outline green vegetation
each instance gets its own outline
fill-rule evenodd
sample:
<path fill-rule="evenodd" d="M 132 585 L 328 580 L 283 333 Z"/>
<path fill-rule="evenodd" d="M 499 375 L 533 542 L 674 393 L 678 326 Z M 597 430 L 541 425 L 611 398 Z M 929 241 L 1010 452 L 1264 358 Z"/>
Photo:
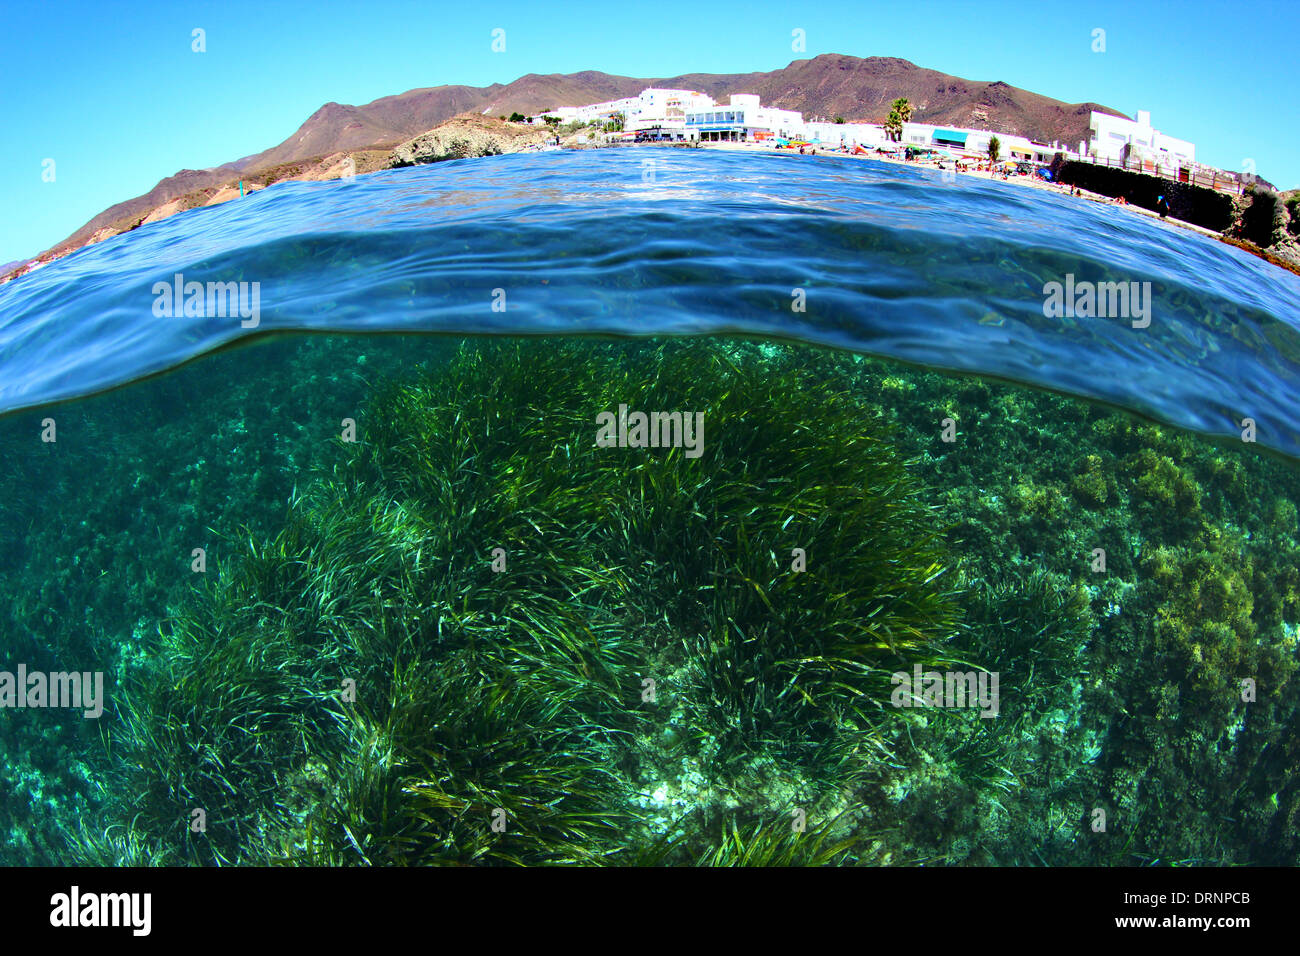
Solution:
<path fill-rule="evenodd" d="M 994 136 L 990 138 L 987 151 L 990 161 L 994 163 L 999 161 L 1001 144 L 998 137 Z"/>
<path fill-rule="evenodd" d="M 743 835 L 735 822 L 717 838 L 717 845 L 703 854 L 698 861 L 699 865 L 714 867 L 745 866 L 817 866 L 840 865 L 851 860 L 856 840 L 835 836 L 841 821 L 833 820 L 810 831 L 797 830 L 788 818 L 774 823 L 759 823 Z"/>
<path fill-rule="evenodd" d="M 685 753 L 719 787 L 764 811 L 754 760 L 814 801 L 839 791 L 876 760 L 891 670 L 938 662 L 956 620 L 933 520 L 887 440 L 846 389 L 845 361 L 763 363 L 757 348 L 514 343 L 465 346 L 449 367 L 381 387 L 363 420 L 365 438 L 342 465 L 294 502 L 288 526 L 264 545 L 250 540 L 244 559 L 164 628 L 157 666 L 132 684 L 117 740 L 117 792 L 130 795 L 118 813 L 157 862 L 504 863 L 596 862 L 653 845 L 660 835 L 634 810 L 637 772 Z M 707 423 L 704 457 L 692 461 L 680 449 L 593 448 L 596 415 L 622 403 L 636 408 L 701 410 Z M 705 805 L 675 823 L 684 854 L 718 824 L 718 808 Z M 206 833 L 184 826 L 194 807 L 207 812 Z M 808 570 L 791 570 L 792 549 L 806 550 Z M 760 859 L 794 851 L 782 842 L 757 852 Z M 658 684 L 657 703 L 641 699 L 647 677 Z M 681 731 L 664 720 L 671 706 Z"/>
<path fill-rule="evenodd" d="M 1295 501 L 1300 500 L 1300 475 L 1292 468 L 1228 441 L 1222 446 L 1070 400 L 976 380 L 907 373 L 866 361 L 862 387 L 878 393 L 905 454 L 921 456 L 916 475 L 955 525 L 949 537 L 967 588 L 965 624 L 950 648 L 953 655 L 1002 673 L 1002 715 L 973 736 L 959 721 L 935 721 L 909 741 L 936 769 L 905 781 L 917 818 L 929 800 L 939 831 L 909 830 L 901 841 L 914 852 L 984 863 L 1125 864 L 1178 860 L 1296 864 L 1300 843 L 1284 821 L 1300 816 L 1292 739 L 1300 724 L 1295 692 L 1300 562 Z M 936 439 L 935 418 L 959 412 L 963 439 L 947 446 Z M 1095 835 L 1085 822 L 1095 807 L 1107 810 L 1110 831 Z M 1105 549 L 1106 570 L 1093 571 L 1094 548 Z M 1243 701 L 1243 679 L 1254 681 L 1256 700 Z M 996 792 L 998 778 L 1017 781 L 1005 795 Z M 908 763 L 909 749 L 894 749 Z"/>
<path fill-rule="evenodd" d="M 314 338 L 273 340 L 86 403 L 59 407 L 60 444 L 36 444 L 40 413 L 0 421 L 0 449 L 22 466 L 0 475 L 0 521 L 26 532 L 0 541 L 9 658 L 36 667 L 104 668 L 110 709 L 98 723 L 56 711 L 0 711 L 11 755 L 0 767 L 5 862 L 422 864 L 627 863 L 734 865 L 1300 863 L 1300 710 L 1295 692 L 1300 610 L 1300 480 L 1291 466 L 1069 399 L 799 346 L 718 342 L 476 341 Z M 916 664 L 1000 674 L 1000 715 L 888 707 L 889 673 Z M 681 449 L 593 448 L 597 412 L 630 408 L 705 412 L 704 456 L 688 459 Z M 357 417 L 359 444 L 337 442 L 340 417 Z M 194 546 L 209 548 L 207 576 L 187 570 Z M 944 416 L 960 422 L 956 443 L 939 440 Z M 206 810 L 206 833 L 189 829 L 194 808 Z M 1097 808 L 1108 813 L 1105 834 L 1088 826 Z"/>

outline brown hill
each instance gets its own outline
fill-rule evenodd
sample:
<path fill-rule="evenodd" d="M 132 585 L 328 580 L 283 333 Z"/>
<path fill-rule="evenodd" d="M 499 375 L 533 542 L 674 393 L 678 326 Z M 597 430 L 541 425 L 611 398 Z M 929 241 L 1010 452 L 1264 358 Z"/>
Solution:
<path fill-rule="evenodd" d="M 749 83 L 765 104 L 831 119 L 839 115 L 851 120 L 883 122 L 895 97 L 906 97 L 913 108 L 912 120 L 916 122 L 977 128 L 1024 136 L 1045 144 L 1058 141 L 1073 148 L 1090 136 L 1088 121 L 1093 110 L 1122 116 L 1118 111 L 1094 103 L 1068 104 L 1000 82 L 971 81 L 918 66 L 898 58 L 861 58 L 830 54 L 792 63 L 785 69 L 764 74 L 752 74 Z"/>
<path fill-rule="evenodd" d="M 515 112 L 530 114 L 561 106 L 575 106 L 634 95 L 649 85 L 694 89 L 721 99 L 732 93 L 757 93 L 765 104 L 818 116 L 882 122 L 894 98 L 905 97 L 914 105 L 914 121 L 977 127 L 1023 135 L 1042 142 L 1060 141 L 1073 147 L 1088 136 L 1089 112 L 1094 109 L 1119 115 L 1117 111 L 1091 103 L 1067 104 L 999 82 L 972 81 L 919 67 L 903 59 L 829 54 L 796 61 L 777 71 L 740 74 L 692 74 L 661 78 L 635 78 L 588 71 L 573 74 L 527 75 L 509 84 L 480 87 L 453 85 L 413 90 L 356 107 L 330 102 L 316 111 L 285 141 L 263 152 L 208 170 L 185 170 L 164 179 L 146 194 L 112 206 L 40 257 L 51 259 L 81 246 L 99 231 L 145 217 L 158 207 L 205 190 L 215 190 L 239 175 L 247 177 L 274 168 L 353 150 L 393 148 L 463 112 L 473 111 L 495 116 Z"/>

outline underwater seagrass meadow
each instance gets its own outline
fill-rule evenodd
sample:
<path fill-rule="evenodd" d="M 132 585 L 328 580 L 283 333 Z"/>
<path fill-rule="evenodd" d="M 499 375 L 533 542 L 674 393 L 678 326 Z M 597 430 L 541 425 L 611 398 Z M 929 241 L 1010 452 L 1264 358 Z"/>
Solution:
<path fill-rule="evenodd" d="M 254 341 L 95 397 L 0 417 L 0 636 L 7 660 L 40 670 L 104 671 L 107 702 L 99 720 L 65 709 L 0 709 L 0 861 L 7 865 L 502 864 L 1179 865 L 1300 863 L 1300 685 L 1296 673 L 1300 593 L 1297 466 L 1239 441 L 1212 441 L 1075 398 L 803 344 L 755 339 L 282 335 Z M 1000 711 L 893 707 L 891 674 L 915 668 L 998 673 Z M 675 448 L 597 447 L 597 416 L 620 407 L 704 413 L 702 455 Z M 39 440 L 47 417 L 57 420 L 57 442 Z M 1242 679 L 1255 681 L 1257 699 L 1243 702 Z"/>

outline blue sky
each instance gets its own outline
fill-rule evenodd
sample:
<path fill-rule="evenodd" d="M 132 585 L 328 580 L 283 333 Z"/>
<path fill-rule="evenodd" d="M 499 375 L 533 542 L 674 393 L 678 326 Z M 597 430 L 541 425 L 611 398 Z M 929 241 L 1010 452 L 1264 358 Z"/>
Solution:
<path fill-rule="evenodd" d="M 1259 174 L 1284 189 L 1300 186 L 1294 101 L 1300 78 L 1294 39 L 1300 32 L 1300 2 L 1198 0 L 1086 3 L 909 0 L 834 2 L 525 2 L 220 2 L 23 2 L 4 0 L 0 12 L 0 191 L 0 263 L 32 256 L 61 240 L 113 203 L 141 194 L 178 169 L 210 167 L 260 151 L 286 139 L 316 108 L 329 101 L 358 104 L 421 86 L 506 83 L 528 73 L 565 73 L 588 69 L 643 77 L 770 70 L 818 53 L 893 56 L 973 80 L 999 80 L 1069 102 L 1093 100 L 1128 114 L 1147 108 L 1158 130 L 1196 143 L 1198 160 L 1234 170 L 1253 159 Z M 191 52 L 191 30 L 206 30 L 206 53 Z M 506 52 L 491 51 L 492 29 L 506 30 Z M 791 33 L 805 30 L 807 52 L 791 52 Z M 1093 52 L 1093 30 L 1105 30 L 1106 52 Z M 54 182 L 43 181 L 46 159 L 54 159 Z"/>

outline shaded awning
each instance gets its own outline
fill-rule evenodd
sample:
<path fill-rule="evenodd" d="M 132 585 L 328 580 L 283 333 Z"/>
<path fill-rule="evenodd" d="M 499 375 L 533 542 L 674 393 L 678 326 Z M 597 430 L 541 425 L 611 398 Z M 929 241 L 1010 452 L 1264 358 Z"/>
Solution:
<path fill-rule="evenodd" d="M 936 129 L 933 134 L 933 140 L 965 146 L 968 133 L 952 130 L 940 129 Z"/>

